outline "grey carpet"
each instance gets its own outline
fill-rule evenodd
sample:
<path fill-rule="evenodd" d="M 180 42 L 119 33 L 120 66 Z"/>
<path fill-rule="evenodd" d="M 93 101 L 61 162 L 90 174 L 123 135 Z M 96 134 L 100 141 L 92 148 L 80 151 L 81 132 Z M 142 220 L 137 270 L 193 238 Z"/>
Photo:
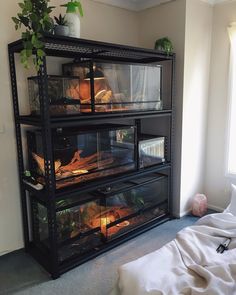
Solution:
<path fill-rule="evenodd" d="M 107 295 L 111 290 L 117 279 L 117 268 L 121 265 L 158 249 L 165 244 L 173 239 L 178 231 L 185 227 L 194 223 L 198 218 L 190 216 L 186 216 L 180 219 L 167 222 L 151 230 L 84 264 L 66 273 L 56 280 L 51 280 L 47 273 L 28 255 L 21 251 L 13 253 L 0 257 L 0 294 L 37 295 L 98 295 Z"/>

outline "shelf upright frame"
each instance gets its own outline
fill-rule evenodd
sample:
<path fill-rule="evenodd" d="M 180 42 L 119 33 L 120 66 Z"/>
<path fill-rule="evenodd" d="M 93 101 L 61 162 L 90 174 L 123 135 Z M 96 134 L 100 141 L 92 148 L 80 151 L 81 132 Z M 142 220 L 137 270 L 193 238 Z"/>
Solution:
<path fill-rule="evenodd" d="M 139 144 L 138 139 L 141 133 L 141 119 L 135 119 L 136 133 L 136 137 L 135 142 L 136 144 L 135 149 L 135 153 L 136 167 L 136 171 L 138 171 L 140 167 L 139 149 Z"/>
<path fill-rule="evenodd" d="M 89 64 L 90 74 L 90 83 L 91 99 L 91 111 L 93 115 L 95 112 L 95 100 L 94 83 L 94 64 L 93 60 L 94 59 L 90 60 Z"/>
<path fill-rule="evenodd" d="M 15 61 L 15 54 L 14 47 L 12 48 L 9 44 L 8 48 L 8 52 L 10 71 L 11 83 L 12 97 L 14 117 L 15 132 L 16 138 L 17 157 L 18 167 L 19 184 L 21 201 L 23 229 L 24 243 L 26 253 L 29 249 L 30 240 L 29 239 L 29 225 L 28 220 L 27 199 L 27 195 L 24 189 L 23 181 L 24 171 L 24 161 L 23 156 L 22 139 L 21 124 L 17 120 L 20 114 L 19 113 L 18 90 L 17 87 L 16 68 Z"/>
<path fill-rule="evenodd" d="M 50 116 L 50 112 L 48 94 L 48 80 L 47 69 L 46 56 L 44 56 L 38 74 L 39 96 L 40 106 L 40 110 L 42 133 L 42 140 L 44 156 L 45 184 L 47 198 L 48 220 L 48 224 L 49 238 L 51 257 L 50 255 L 51 263 L 51 270 L 52 278 L 55 279 L 59 277 L 58 254 L 57 234 L 56 213 L 56 206 L 55 193 L 56 189 L 55 172 L 53 153 L 53 145 L 52 130 Z"/>
<path fill-rule="evenodd" d="M 177 55 L 173 54 L 172 61 L 172 67 L 171 78 L 172 76 L 171 85 L 171 106 L 172 114 L 170 118 L 171 121 L 170 126 L 170 139 L 169 137 L 170 143 L 170 161 L 172 164 L 172 166 L 170 170 L 169 187 L 169 211 L 173 216 L 173 194 L 174 176 L 173 178 L 174 173 L 173 172 L 175 168 L 174 167 L 174 160 L 173 162 L 174 157 L 174 153 L 175 133 L 175 126 L 176 122 L 175 111 L 176 113 L 175 107 L 175 103 L 174 103 L 176 98 L 175 95 L 176 95 L 175 86 L 176 81 L 175 74 L 176 60 L 176 56 Z"/>

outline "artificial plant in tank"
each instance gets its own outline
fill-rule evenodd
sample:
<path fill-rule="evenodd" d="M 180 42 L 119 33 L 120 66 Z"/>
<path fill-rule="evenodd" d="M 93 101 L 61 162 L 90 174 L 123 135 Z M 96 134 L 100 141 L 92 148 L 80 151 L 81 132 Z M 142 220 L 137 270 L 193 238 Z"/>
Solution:
<path fill-rule="evenodd" d="M 22 33 L 22 36 L 24 48 L 20 54 L 21 62 L 25 68 L 29 68 L 30 60 L 33 54 L 37 55 L 33 60 L 36 70 L 38 70 L 42 64 L 44 55 L 45 55 L 44 49 L 44 45 L 41 39 L 44 32 L 51 32 L 53 28 L 53 21 L 50 16 L 50 14 L 54 7 L 48 5 L 50 0 L 25 0 L 22 2 L 18 3 L 21 10 L 16 17 L 12 17 L 12 19 L 15 24 L 15 29 L 19 31 L 24 25 L 25 29 Z"/>
<path fill-rule="evenodd" d="M 57 225 L 58 237 L 61 241 L 67 238 L 73 237 L 74 232 L 78 233 L 77 226 L 78 228 L 78 223 L 76 223 L 75 217 L 72 212 L 70 208 L 68 208 L 57 212 L 56 221 L 57 219 Z M 41 237 L 43 240 L 48 238 L 48 214 L 47 209 L 44 205 L 38 204 L 37 209 L 37 220 L 39 224 L 39 230 Z M 70 203 L 66 200 L 62 200 L 57 202 L 57 208 L 64 207 L 62 206 L 66 206 Z"/>
<path fill-rule="evenodd" d="M 131 193 L 131 200 L 134 205 L 139 209 L 142 209 L 145 205 L 143 197 L 134 190 L 132 190 Z"/>

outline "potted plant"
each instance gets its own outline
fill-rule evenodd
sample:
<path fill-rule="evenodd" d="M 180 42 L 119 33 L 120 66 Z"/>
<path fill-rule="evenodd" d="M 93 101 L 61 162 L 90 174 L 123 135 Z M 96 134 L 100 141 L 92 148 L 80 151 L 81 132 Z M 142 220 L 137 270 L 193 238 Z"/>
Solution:
<path fill-rule="evenodd" d="M 67 24 L 67 21 L 65 20 L 65 16 L 62 16 L 60 13 L 59 17 L 54 17 L 54 19 L 56 23 L 55 28 L 54 26 L 54 31 L 55 35 L 66 36 L 70 35 L 69 34 L 69 28 Z"/>
<path fill-rule="evenodd" d="M 165 38 L 158 39 L 155 43 L 155 49 L 157 50 L 164 51 L 167 55 L 171 53 L 172 53 L 173 49 L 173 47 L 172 43 L 168 37 L 163 37 Z"/>
<path fill-rule="evenodd" d="M 80 38 L 80 19 L 78 14 L 77 13 L 78 11 L 81 17 L 83 16 L 83 10 L 82 5 L 80 2 L 80 0 L 70 0 L 69 2 L 63 5 L 60 6 L 65 7 L 66 7 L 66 11 L 65 20 L 67 21 L 69 28 L 69 36 L 71 37 Z"/>
<path fill-rule="evenodd" d="M 44 32 L 52 32 L 54 24 L 52 19 L 50 15 L 54 7 L 48 5 L 50 0 L 25 0 L 18 4 L 21 9 L 21 13 L 18 13 L 16 17 L 12 17 L 12 19 L 15 24 L 15 30 L 21 29 L 23 25 L 25 27 L 25 31 L 22 32 L 22 36 L 24 48 L 20 54 L 21 62 L 25 68 L 29 68 L 31 58 L 34 53 L 36 56 L 33 60 L 36 70 L 38 70 L 42 64 L 44 55 L 45 55 L 43 42 L 41 40 Z"/>

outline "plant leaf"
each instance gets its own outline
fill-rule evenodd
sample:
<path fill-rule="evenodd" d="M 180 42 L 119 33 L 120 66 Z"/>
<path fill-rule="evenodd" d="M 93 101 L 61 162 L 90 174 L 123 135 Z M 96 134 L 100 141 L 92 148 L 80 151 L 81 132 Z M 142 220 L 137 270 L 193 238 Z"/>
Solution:
<path fill-rule="evenodd" d="M 36 37 L 34 33 L 31 38 L 32 45 L 34 46 L 34 45 L 36 41 Z"/>
<path fill-rule="evenodd" d="M 24 3 L 18 3 L 19 7 L 23 9 L 25 8 L 25 7 Z"/>
<path fill-rule="evenodd" d="M 29 23 L 29 19 L 28 18 L 21 15 L 19 18 L 21 22 L 22 22 L 25 27 L 28 27 Z"/>
<path fill-rule="evenodd" d="M 35 48 L 38 49 L 42 49 L 44 46 L 43 42 L 37 39 L 36 38 L 34 45 Z"/>
<path fill-rule="evenodd" d="M 25 49 L 27 50 L 31 50 L 32 52 L 33 46 L 31 42 L 32 41 L 27 41 L 26 43 L 25 41 Z"/>
<path fill-rule="evenodd" d="M 31 11 L 32 9 L 32 5 L 31 1 L 27 0 L 29 1 L 25 1 L 25 10 Z"/>
<path fill-rule="evenodd" d="M 37 55 L 38 57 L 42 57 L 45 56 L 45 52 L 41 49 L 38 49 L 37 51 Z"/>
<path fill-rule="evenodd" d="M 18 25 L 20 21 L 18 21 L 20 20 L 15 17 L 12 17 L 13 22 Z"/>
<path fill-rule="evenodd" d="M 31 21 L 34 22 L 38 22 L 38 18 L 37 14 L 34 13 L 33 12 L 30 16 Z"/>
<path fill-rule="evenodd" d="M 32 56 L 32 49 L 27 49 L 26 52 L 27 59 L 28 58 Z"/>
<path fill-rule="evenodd" d="M 84 14 L 83 15 L 83 10 L 82 6 L 80 2 L 78 2 L 78 6 L 79 12 L 81 16 L 82 18 Z"/>

